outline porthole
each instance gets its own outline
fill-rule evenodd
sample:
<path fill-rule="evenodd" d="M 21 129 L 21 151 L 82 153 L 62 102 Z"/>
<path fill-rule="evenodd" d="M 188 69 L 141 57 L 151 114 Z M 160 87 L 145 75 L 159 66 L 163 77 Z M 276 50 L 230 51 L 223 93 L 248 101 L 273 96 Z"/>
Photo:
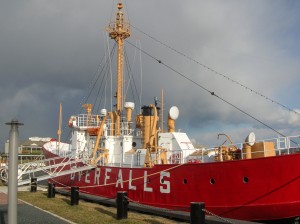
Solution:
<path fill-rule="evenodd" d="M 135 143 L 137 142 L 133 142 L 132 145 L 132 147 L 136 147 L 137 144 Z"/>
<path fill-rule="evenodd" d="M 244 177 L 243 180 L 244 183 L 248 183 L 249 182 L 249 178 L 248 177 Z"/>
<path fill-rule="evenodd" d="M 187 179 L 184 179 L 183 182 L 185 184 L 187 184 Z"/>
<path fill-rule="evenodd" d="M 215 179 L 211 178 L 213 179 L 210 179 L 210 184 L 214 185 L 215 183 Z"/>

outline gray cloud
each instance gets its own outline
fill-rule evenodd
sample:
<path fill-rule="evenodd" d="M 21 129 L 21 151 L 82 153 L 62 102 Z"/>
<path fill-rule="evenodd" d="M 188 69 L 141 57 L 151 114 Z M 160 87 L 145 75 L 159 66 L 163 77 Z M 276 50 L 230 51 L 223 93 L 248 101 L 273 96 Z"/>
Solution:
<path fill-rule="evenodd" d="M 285 134 L 295 134 L 299 126 L 300 114 L 291 113 L 255 94 L 221 77 L 221 73 L 265 95 L 299 111 L 300 106 L 298 101 L 300 78 L 299 30 L 300 20 L 299 14 L 300 3 L 296 1 L 220 1 L 163 1 L 159 0 L 149 1 L 132 0 L 125 2 L 125 9 L 133 26 L 217 71 L 218 75 L 161 45 L 134 29 L 130 43 L 141 41 L 142 49 L 199 84 Z M 105 52 L 106 37 L 104 37 L 105 28 L 114 14 L 112 10 L 117 2 L 91 0 L 87 1 L 77 0 L 49 1 L 42 0 L 14 1 L 2 1 L 0 9 L 0 93 L 1 145 L 7 139 L 9 128 L 3 124 L 15 117 L 26 124 L 20 130 L 21 139 L 36 135 L 55 137 L 56 133 L 59 101 L 63 102 L 65 124 L 70 115 L 79 111 L 80 104 Z M 202 89 L 143 54 L 143 101 L 146 105 L 156 96 L 160 97 L 160 90 L 164 87 L 166 107 L 177 105 L 181 111 L 176 127 L 186 132 L 199 143 L 211 145 L 215 142 L 217 133 L 225 132 L 233 136 L 235 141 L 242 141 L 249 131 L 254 131 L 262 137 L 277 135 L 225 103 L 217 99 Z M 135 64 L 134 69 L 138 89 L 140 89 L 139 65 Z M 136 51 L 128 44 L 126 48 L 128 53 Z M 137 52 L 135 63 L 139 61 Z"/>

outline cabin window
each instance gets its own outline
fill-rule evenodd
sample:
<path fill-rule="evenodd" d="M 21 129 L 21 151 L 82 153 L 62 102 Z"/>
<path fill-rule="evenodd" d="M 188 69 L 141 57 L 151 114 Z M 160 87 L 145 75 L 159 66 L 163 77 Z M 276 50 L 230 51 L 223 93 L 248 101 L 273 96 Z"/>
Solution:
<path fill-rule="evenodd" d="M 249 182 L 249 178 L 248 177 L 244 177 L 243 180 L 244 183 L 248 183 Z"/>
<path fill-rule="evenodd" d="M 211 178 L 213 179 L 210 179 L 210 184 L 214 185 L 215 183 L 215 179 Z"/>
<path fill-rule="evenodd" d="M 137 142 L 133 142 L 132 145 L 132 147 L 136 147 L 137 144 L 135 143 Z"/>
<path fill-rule="evenodd" d="M 187 184 L 187 179 L 184 179 L 183 182 L 185 184 Z"/>

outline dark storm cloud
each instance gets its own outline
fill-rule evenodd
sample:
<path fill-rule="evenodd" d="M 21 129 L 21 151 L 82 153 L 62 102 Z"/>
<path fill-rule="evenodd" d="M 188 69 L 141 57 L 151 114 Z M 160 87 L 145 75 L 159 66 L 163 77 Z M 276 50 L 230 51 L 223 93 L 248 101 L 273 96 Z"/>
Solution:
<path fill-rule="evenodd" d="M 151 1 L 132 0 L 124 2 L 125 10 L 133 26 L 130 42 L 140 41 L 143 50 L 194 81 L 256 117 L 288 134 L 288 126 L 293 131 L 299 127 L 299 115 L 291 113 L 238 85 L 221 76 L 226 75 L 273 99 L 274 98 L 295 109 L 300 108 L 298 99 L 300 79 L 299 31 L 300 19 L 299 15 L 300 3 L 293 1 L 220 1 L 216 0 L 210 1 L 167 1 L 155 0 Z M 15 117 L 26 124 L 20 132 L 22 138 L 37 135 L 55 137 L 57 127 L 58 103 L 63 102 L 65 124 L 70 115 L 79 111 L 80 104 L 104 54 L 107 40 L 104 35 L 106 26 L 115 15 L 112 9 L 116 6 L 116 1 L 76 0 L 29 0 L 27 1 L 2 1 L 0 9 L 0 95 L 1 145 L 7 139 L 9 128 L 3 124 Z M 215 133 L 228 131 L 234 138 L 243 139 L 251 128 L 261 135 L 269 133 L 264 127 L 225 103 L 212 96 L 205 90 L 185 79 L 144 54 L 142 58 L 143 74 L 143 104 L 148 104 L 155 96 L 159 97 L 161 88 L 164 88 L 166 109 L 173 105 L 177 105 L 181 112 L 176 127 L 187 132 L 198 141 L 208 144 L 215 140 Z M 135 27 L 218 72 L 217 74 L 161 45 L 134 28 Z M 127 44 L 128 53 L 136 51 Z M 136 80 L 141 81 L 137 73 Z M 135 72 L 140 69 L 136 65 Z"/>

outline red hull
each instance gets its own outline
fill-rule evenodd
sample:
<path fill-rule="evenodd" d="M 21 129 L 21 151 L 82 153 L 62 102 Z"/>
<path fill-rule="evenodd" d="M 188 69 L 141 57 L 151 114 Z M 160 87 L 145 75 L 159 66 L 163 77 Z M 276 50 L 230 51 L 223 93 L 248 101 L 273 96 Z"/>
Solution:
<path fill-rule="evenodd" d="M 220 216 L 225 217 L 243 220 L 270 220 L 296 217 L 300 215 L 300 183 L 299 174 L 300 154 L 292 154 L 279 156 L 245 160 L 230 161 L 207 163 L 174 164 L 170 165 L 156 165 L 152 168 L 129 168 L 119 167 L 99 166 L 95 169 L 84 173 L 78 173 L 55 178 L 55 182 L 60 186 L 79 186 L 81 192 L 108 198 L 115 198 L 117 191 L 127 191 L 130 199 L 144 204 L 176 210 L 189 210 L 190 202 L 205 202 L 206 209 Z M 44 149 L 46 158 L 56 157 L 57 156 Z"/>

